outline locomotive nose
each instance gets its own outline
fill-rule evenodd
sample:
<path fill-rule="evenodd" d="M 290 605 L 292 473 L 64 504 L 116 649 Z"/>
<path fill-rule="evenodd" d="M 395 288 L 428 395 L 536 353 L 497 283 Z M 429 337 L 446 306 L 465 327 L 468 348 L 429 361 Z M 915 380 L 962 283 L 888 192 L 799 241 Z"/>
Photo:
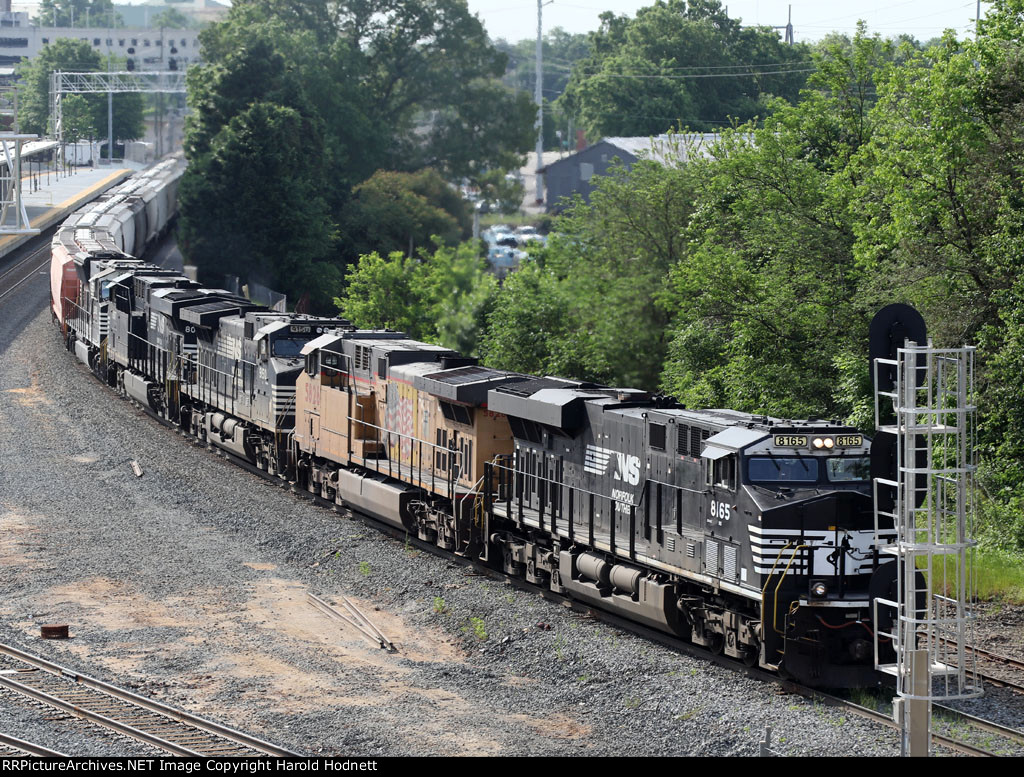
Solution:
<path fill-rule="evenodd" d="M 836 528 L 847 530 L 865 530 L 874 526 L 871 497 L 856 491 L 831 491 L 824 493 L 808 490 L 791 493 L 789 501 L 783 504 L 762 504 L 762 519 L 764 528 L 784 530 L 830 531 Z"/>

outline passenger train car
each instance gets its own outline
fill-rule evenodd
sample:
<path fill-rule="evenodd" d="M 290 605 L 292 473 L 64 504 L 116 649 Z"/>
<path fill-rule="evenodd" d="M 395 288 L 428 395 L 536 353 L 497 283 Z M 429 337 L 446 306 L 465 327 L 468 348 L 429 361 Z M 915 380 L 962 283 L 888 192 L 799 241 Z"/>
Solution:
<path fill-rule="evenodd" d="M 52 310 L 70 349 L 104 381 L 180 428 L 309 492 L 375 517 L 401 531 L 570 597 L 817 686 L 874 685 L 873 630 L 872 601 L 890 595 L 896 566 L 885 551 L 894 534 L 891 526 L 874 526 L 869 441 L 850 426 L 814 420 L 793 421 L 721 410 L 690 410 L 645 392 L 491 369 L 445 348 L 414 340 L 397 331 L 360 331 L 344 320 L 271 312 L 224 290 L 213 289 L 130 256 L 163 228 L 159 216 L 173 214 L 173 195 L 150 223 L 149 203 L 174 190 L 180 170 L 168 164 L 146 180 L 164 180 L 164 187 L 137 184 L 73 216 L 53 240 Z"/>

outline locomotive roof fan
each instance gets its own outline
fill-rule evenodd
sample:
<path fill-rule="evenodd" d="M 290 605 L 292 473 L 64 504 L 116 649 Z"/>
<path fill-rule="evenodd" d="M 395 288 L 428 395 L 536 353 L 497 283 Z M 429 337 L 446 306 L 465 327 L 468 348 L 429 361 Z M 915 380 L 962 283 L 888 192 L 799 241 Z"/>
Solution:
<path fill-rule="evenodd" d="M 897 366 L 890 364 L 875 365 L 875 359 L 897 360 L 898 349 L 905 347 L 908 341 L 922 346 L 927 344 L 926 324 L 920 313 L 910 305 L 895 302 L 883 308 L 873 317 L 869 331 L 869 365 L 872 382 L 876 391 L 892 392 L 896 384 Z M 871 443 L 871 477 L 898 480 L 896 442 L 896 436 L 878 428 Z M 892 510 L 895 497 L 895 490 L 880 484 L 877 491 L 880 510 L 887 512 Z M 923 357 L 918 357 L 918 367 L 923 366 Z M 925 455 L 925 451 L 918 450 L 918 459 Z"/>

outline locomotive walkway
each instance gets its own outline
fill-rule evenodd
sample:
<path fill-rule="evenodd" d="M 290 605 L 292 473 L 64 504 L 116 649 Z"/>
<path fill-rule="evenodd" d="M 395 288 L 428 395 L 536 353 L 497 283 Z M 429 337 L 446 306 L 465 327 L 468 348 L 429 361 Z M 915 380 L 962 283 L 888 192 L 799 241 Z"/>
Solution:
<path fill-rule="evenodd" d="M 111 167 L 79 168 L 73 173 L 62 175 L 59 179 L 52 173 L 34 177 L 39 186 L 38 190 L 30 191 L 35 186 L 27 176 L 23 181 L 23 198 L 31 227 L 44 231 L 63 220 L 80 206 L 126 178 L 144 166 L 128 164 Z M 0 235 L 0 259 L 32 239 L 35 235 Z"/>

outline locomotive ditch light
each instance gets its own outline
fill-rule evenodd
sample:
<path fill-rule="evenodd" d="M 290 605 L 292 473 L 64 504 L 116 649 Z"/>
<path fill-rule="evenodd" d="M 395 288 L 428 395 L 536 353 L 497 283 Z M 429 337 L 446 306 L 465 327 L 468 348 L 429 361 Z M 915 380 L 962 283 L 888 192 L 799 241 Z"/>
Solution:
<path fill-rule="evenodd" d="M 810 592 L 813 598 L 822 599 L 828 594 L 828 588 L 825 582 L 819 580 L 817 581 L 812 581 Z"/>

